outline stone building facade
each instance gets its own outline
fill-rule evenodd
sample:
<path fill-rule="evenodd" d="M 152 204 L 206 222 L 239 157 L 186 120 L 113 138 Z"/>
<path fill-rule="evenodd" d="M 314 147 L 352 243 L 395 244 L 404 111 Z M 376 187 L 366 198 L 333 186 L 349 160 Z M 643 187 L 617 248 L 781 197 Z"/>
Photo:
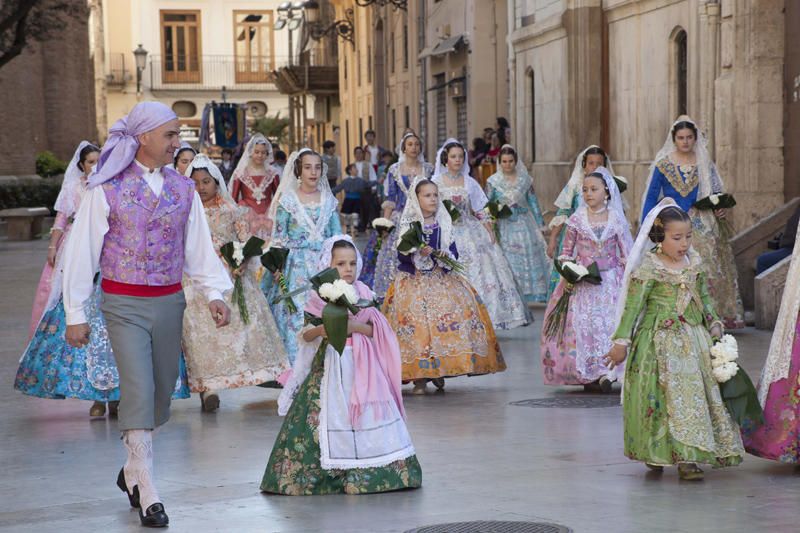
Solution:
<path fill-rule="evenodd" d="M 360 7 L 352 0 L 333 0 L 338 18 L 343 18 L 348 10 L 352 10 L 355 23 L 355 45 L 340 42 L 339 52 L 341 113 L 340 118 L 342 156 L 351 157 L 354 146 L 364 143 L 363 132 L 371 128 L 376 131 L 379 144 L 386 148 L 394 149 L 404 131 L 410 128 L 422 135 L 428 159 L 433 159 L 440 143 L 448 137 L 456 137 L 466 143 L 493 124 L 497 116 L 505 116 L 508 111 L 508 94 L 507 47 L 504 41 L 507 30 L 507 2 L 503 0 L 409 0 L 404 9 L 382 6 Z"/>
<path fill-rule="evenodd" d="M 0 70 L 0 93 L 2 100 L 0 117 L 0 175 L 27 175 L 35 173 L 36 154 L 48 149 L 68 162 L 80 140 L 97 140 L 94 109 L 93 70 L 90 55 L 88 21 L 84 20 L 69 20 L 58 35 L 44 43 L 30 43 L 23 52 Z"/>
<path fill-rule="evenodd" d="M 741 230 L 800 192 L 797 176 L 800 165 L 798 151 L 783 148 L 800 144 L 797 101 L 800 90 L 800 61 L 795 50 L 798 38 L 789 29 L 798 27 L 800 6 L 779 0 L 516 0 L 509 2 L 509 62 L 513 135 L 526 163 L 531 166 L 539 195 L 548 207 L 568 178 L 577 152 L 588 144 L 601 144 L 611 153 L 616 173 L 628 177 L 632 219 L 637 219 L 649 164 L 664 141 L 670 125 L 681 112 L 690 114 L 708 135 L 710 149 L 728 189 L 735 194 L 739 203 L 732 223 Z"/>

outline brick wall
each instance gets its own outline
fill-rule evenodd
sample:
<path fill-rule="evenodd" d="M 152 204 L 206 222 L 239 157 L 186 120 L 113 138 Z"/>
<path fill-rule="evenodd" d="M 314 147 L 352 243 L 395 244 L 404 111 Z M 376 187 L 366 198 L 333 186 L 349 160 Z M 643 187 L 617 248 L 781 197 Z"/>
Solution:
<path fill-rule="evenodd" d="M 0 175 L 34 174 L 36 153 L 49 149 L 65 161 L 70 159 L 78 143 L 83 139 L 96 140 L 93 70 L 89 52 L 89 19 L 69 22 L 58 36 L 48 42 L 30 44 L 22 54 L 0 69 L 0 171 Z"/>

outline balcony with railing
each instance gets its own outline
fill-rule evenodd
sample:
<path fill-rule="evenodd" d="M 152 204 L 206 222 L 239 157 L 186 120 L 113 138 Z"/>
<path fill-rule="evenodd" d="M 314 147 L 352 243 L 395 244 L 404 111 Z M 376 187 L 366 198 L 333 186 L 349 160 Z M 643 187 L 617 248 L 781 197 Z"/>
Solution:
<path fill-rule="evenodd" d="M 153 91 L 220 91 L 224 86 L 226 90 L 260 91 L 269 90 L 276 90 L 274 72 L 276 65 L 276 57 L 240 57 L 232 55 L 172 56 L 163 56 L 155 55 L 149 57 L 148 64 L 149 73 L 144 74 L 145 83 L 149 82 L 149 88 Z"/>
<path fill-rule="evenodd" d="M 339 88 L 339 67 L 335 60 L 330 53 L 320 49 L 313 48 L 301 54 L 291 62 L 287 61 L 275 71 L 275 82 L 279 91 L 283 94 L 293 95 L 307 93 L 322 96 L 338 94 Z"/>

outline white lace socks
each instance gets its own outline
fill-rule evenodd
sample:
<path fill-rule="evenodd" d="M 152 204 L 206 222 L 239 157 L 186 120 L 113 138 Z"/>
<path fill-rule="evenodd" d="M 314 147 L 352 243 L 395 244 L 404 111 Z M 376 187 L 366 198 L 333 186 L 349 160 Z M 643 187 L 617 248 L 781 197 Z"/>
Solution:
<path fill-rule="evenodd" d="M 132 494 L 134 486 L 138 486 L 141 507 L 143 512 L 151 505 L 161 501 L 154 483 L 152 431 L 148 430 L 137 429 L 123 431 L 123 441 L 127 450 L 127 460 L 124 466 L 124 474 L 128 491 Z"/>

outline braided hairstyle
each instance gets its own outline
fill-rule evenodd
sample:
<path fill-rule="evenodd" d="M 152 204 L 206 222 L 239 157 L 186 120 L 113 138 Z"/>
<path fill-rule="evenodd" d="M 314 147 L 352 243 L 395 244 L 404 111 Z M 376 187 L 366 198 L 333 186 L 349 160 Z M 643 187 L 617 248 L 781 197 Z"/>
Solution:
<path fill-rule="evenodd" d="M 690 222 L 690 217 L 684 210 L 676 206 L 670 206 L 663 209 L 656 218 L 648 234 L 648 236 L 652 242 L 661 243 L 665 240 L 665 227 L 672 222 Z"/>

